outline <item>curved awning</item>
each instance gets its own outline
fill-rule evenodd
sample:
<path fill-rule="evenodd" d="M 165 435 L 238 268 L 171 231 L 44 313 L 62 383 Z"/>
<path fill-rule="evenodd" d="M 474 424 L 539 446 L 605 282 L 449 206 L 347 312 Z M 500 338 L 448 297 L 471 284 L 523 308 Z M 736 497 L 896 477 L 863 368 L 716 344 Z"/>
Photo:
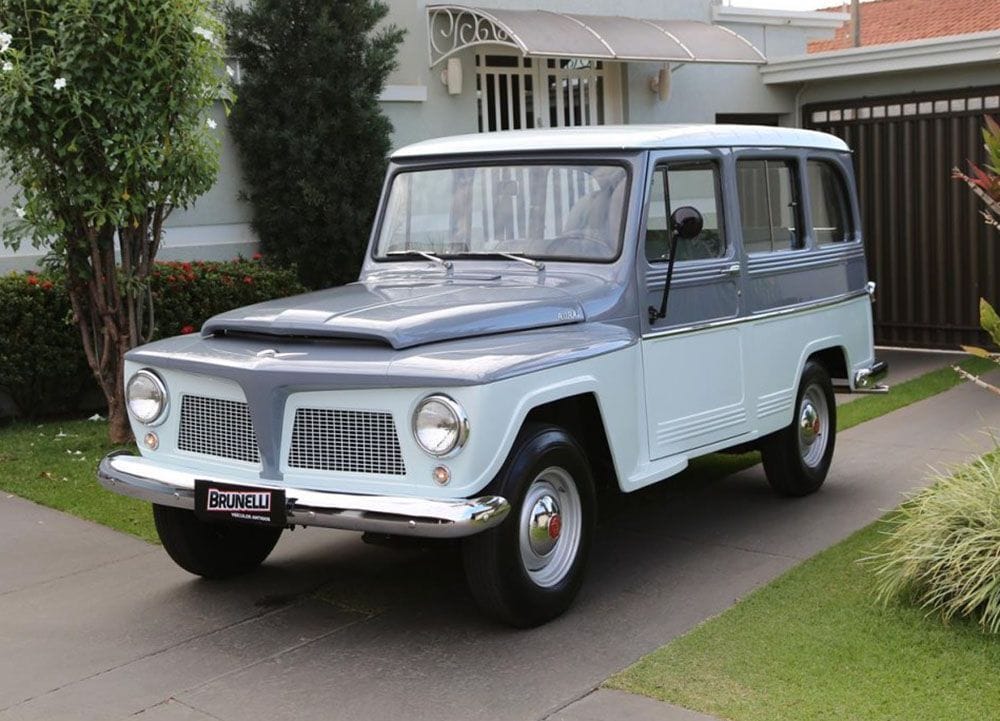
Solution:
<path fill-rule="evenodd" d="M 524 56 L 575 57 L 627 61 L 764 64 L 767 59 L 744 37 L 724 27 L 690 20 L 660 20 L 553 12 L 545 10 L 515 10 L 479 8 L 457 5 L 428 5 L 427 10 L 431 67 L 464 48 L 479 45 L 501 45 L 517 48 Z"/>

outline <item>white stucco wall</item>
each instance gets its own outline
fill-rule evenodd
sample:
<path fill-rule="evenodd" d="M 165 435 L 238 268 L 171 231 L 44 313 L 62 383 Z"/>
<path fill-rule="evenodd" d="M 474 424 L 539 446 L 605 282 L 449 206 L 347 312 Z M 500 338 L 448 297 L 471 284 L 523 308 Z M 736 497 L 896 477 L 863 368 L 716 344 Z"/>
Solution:
<path fill-rule="evenodd" d="M 624 120 L 630 123 L 714 122 L 717 113 L 764 113 L 780 115 L 782 124 L 794 125 L 796 104 L 834 98 L 993 83 L 990 69 L 955 70 L 808 84 L 765 85 L 756 66 L 686 64 L 674 69 L 669 100 L 661 103 L 649 88 L 649 80 L 661 66 L 656 63 L 620 63 Z M 393 145 L 397 147 L 425 138 L 477 131 L 474 49 L 459 54 L 464 68 L 463 93 L 452 97 L 440 79 L 440 67 L 429 68 L 426 0 L 389 0 L 390 11 L 387 21 L 408 29 L 398 54 L 398 67 L 388 80 L 387 97 L 427 98 L 418 102 L 385 101 L 383 107 L 394 126 Z M 176 212 L 170 219 L 161 257 L 168 259 L 217 259 L 252 253 L 256 244 L 250 226 L 251 208 L 238 198 L 241 179 L 238 159 L 220 109 L 216 113 L 223 146 L 219 181 L 191 209 Z M 713 21 L 713 0 L 569 0 L 479 0 L 476 6 L 515 9 L 545 9 L 570 12 Z M 807 22 L 784 22 L 780 19 L 735 18 L 725 12 L 717 21 L 744 36 L 771 59 L 802 55 L 810 38 L 828 36 L 832 31 Z M 33 266 L 42 254 L 29 246 L 17 253 L 0 246 L 0 271 Z M 10 207 L 12 191 L 0 184 L 0 207 Z"/>

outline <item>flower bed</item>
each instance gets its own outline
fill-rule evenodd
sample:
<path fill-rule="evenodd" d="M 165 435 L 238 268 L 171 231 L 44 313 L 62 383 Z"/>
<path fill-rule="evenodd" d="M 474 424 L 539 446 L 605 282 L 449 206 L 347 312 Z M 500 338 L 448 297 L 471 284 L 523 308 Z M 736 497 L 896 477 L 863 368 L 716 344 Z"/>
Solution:
<path fill-rule="evenodd" d="M 62 280 L 57 274 L 28 272 L 0 275 L 0 389 L 10 396 L 22 414 L 30 417 L 76 410 L 84 396 L 96 388 L 82 350 L 79 332 L 72 320 L 72 313 Z M 150 288 L 154 301 L 155 339 L 197 331 L 206 319 L 225 310 L 304 291 L 291 270 L 271 268 L 258 255 L 249 260 L 241 259 L 224 262 L 159 262 L 151 275 Z"/>

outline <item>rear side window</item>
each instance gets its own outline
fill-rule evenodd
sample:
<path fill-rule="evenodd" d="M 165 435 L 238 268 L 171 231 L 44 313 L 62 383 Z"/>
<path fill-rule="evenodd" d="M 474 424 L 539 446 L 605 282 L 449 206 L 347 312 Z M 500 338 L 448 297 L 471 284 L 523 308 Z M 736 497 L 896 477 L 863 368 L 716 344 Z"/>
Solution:
<path fill-rule="evenodd" d="M 654 173 L 650 194 L 649 212 L 646 225 L 645 250 L 647 259 L 651 262 L 668 260 L 670 241 L 670 218 L 673 212 L 684 205 L 696 208 L 703 216 L 703 229 L 699 236 L 690 240 L 682 239 L 678 241 L 677 260 L 704 260 L 725 256 L 726 248 L 722 225 L 721 197 L 718 166 L 713 161 L 679 163 L 657 167 Z"/>
<path fill-rule="evenodd" d="M 785 251 L 803 247 L 801 232 L 797 178 L 794 161 L 753 159 L 737 161 L 737 183 L 739 196 L 742 231 L 745 249 L 750 253 Z"/>
<path fill-rule="evenodd" d="M 832 163 L 811 159 L 807 164 L 807 177 L 814 236 L 818 245 L 827 245 L 851 240 L 852 236 L 848 198 L 843 176 Z"/>

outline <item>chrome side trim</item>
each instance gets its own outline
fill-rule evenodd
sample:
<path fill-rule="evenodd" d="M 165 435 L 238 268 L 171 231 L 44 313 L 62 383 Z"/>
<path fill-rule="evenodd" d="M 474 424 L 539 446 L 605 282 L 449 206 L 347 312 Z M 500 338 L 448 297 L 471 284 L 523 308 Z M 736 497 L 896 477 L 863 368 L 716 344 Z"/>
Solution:
<path fill-rule="evenodd" d="M 436 538 L 461 538 L 479 533 L 500 524 L 510 512 L 508 500 L 498 496 L 486 496 L 469 499 L 435 499 L 412 497 L 361 495 L 313 491 L 260 482 L 254 485 L 284 489 L 287 501 L 287 519 L 289 525 L 315 526 L 375 533 Z M 194 479 L 210 480 L 221 484 L 246 482 L 160 467 L 148 459 L 118 451 L 103 458 L 98 469 L 98 479 L 105 488 L 119 494 L 158 504 L 194 510 Z"/>
<path fill-rule="evenodd" d="M 817 302 L 810 302 L 742 316 L 688 325 L 647 334 L 642 336 L 643 340 L 653 339 L 668 336 L 684 334 L 733 325 L 741 323 L 762 320 L 807 312 L 845 303 L 855 299 L 868 296 L 867 290 L 862 289 L 836 296 Z"/>

